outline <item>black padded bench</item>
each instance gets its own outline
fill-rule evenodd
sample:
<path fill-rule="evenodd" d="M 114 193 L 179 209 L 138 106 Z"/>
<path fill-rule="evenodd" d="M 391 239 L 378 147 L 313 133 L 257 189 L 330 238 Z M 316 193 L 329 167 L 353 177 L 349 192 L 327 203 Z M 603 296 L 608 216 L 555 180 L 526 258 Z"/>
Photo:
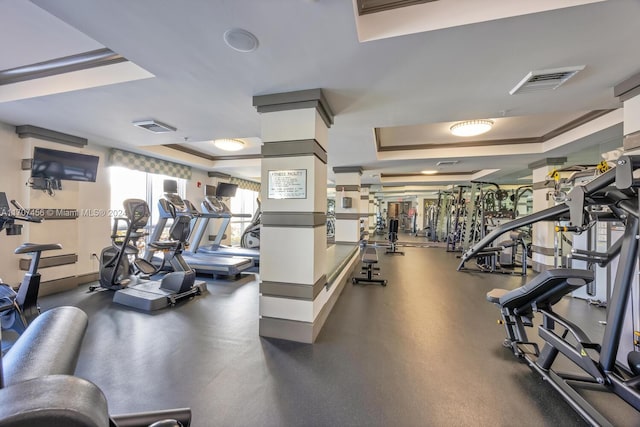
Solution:
<path fill-rule="evenodd" d="M 47 311 L 36 318 L 19 338 L 2 359 L 4 379 L 4 385 L 7 386 L 31 379 L 49 375 L 73 375 L 75 370 L 82 342 L 88 323 L 87 315 L 80 309 L 73 307 L 59 307 Z"/>
<path fill-rule="evenodd" d="M 565 295 L 593 281 L 594 277 L 593 272 L 589 270 L 571 269 L 551 269 L 543 271 L 522 287 L 510 291 L 503 289 L 494 289 L 487 294 L 487 300 L 513 312 L 515 314 L 523 314 L 528 313 L 537 308 L 544 308 L 552 306 L 556 303 Z"/>
<path fill-rule="evenodd" d="M 511 348 L 516 356 L 523 356 L 524 352 L 521 344 L 531 345 L 537 355 L 538 351 L 537 344 L 529 342 L 524 326 L 533 327 L 533 312 L 542 310 L 551 311 L 551 307 L 559 301 L 562 297 L 594 280 L 594 274 L 591 270 L 569 269 L 550 269 L 542 272 L 525 285 L 510 291 L 503 289 L 494 289 L 487 293 L 487 300 L 499 306 L 502 318 L 501 322 L 505 327 L 507 336 L 503 344 L 506 347 Z"/>
<path fill-rule="evenodd" d="M 363 252 L 361 260 L 363 264 L 362 269 L 362 273 L 368 276 L 365 278 L 352 277 L 352 284 L 363 283 L 377 283 L 383 286 L 387 286 L 387 281 L 383 279 L 378 279 L 372 278 L 376 271 L 380 269 L 374 266 L 378 263 L 378 256 L 375 247 L 366 247 Z"/>
<path fill-rule="evenodd" d="M 88 381 L 73 376 L 88 323 L 87 315 L 80 309 L 73 307 L 58 307 L 37 316 L 2 359 L 3 384 L 0 390 L 0 425 L 5 426 L 43 426 L 47 425 L 84 426 L 107 426 L 109 420 L 106 399 L 98 387 Z"/>
<path fill-rule="evenodd" d="M 4 427 L 48 427 L 52 426 L 81 427 L 144 426 L 163 420 L 164 424 L 174 426 L 168 421 L 177 419 L 186 427 L 190 426 L 191 412 L 188 408 L 113 416 L 109 416 L 107 400 L 101 390 L 94 384 L 84 379 L 73 376 L 88 323 L 87 315 L 80 309 L 73 307 L 62 307 L 52 309 L 40 315 L 34 320 L 2 359 L 0 374 L 4 373 L 4 385 L 0 380 L 0 425 Z"/>

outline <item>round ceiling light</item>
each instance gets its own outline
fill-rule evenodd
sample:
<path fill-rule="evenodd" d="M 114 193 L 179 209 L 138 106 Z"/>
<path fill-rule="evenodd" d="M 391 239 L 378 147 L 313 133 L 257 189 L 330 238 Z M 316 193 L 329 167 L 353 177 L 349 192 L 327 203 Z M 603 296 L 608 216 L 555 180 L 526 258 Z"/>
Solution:
<path fill-rule="evenodd" d="M 469 120 L 467 121 L 459 122 L 450 127 L 451 133 L 456 136 L 466 137 L 475 136 L 488 132 L 492 127 L 494 123 L 492 120 Z"/>
<path fill-rule="evenodd" d="M 226 31 L 223 36 L 225 43 L 231 48 L 237 51 L 246 53 L 255 51 L 258 48 L 259 44 L 257 37 L 248 31 L 241 29 L 237 28 L 233 28 Z"/>
<path fill-rule="evenodd" d="M 212 142 L 218 148 L 225 151 L 239 151 L 245 147 L 245 142 L 239 139 L 234 139 L 225 138 L 221 139 L 217 139 Z"/>

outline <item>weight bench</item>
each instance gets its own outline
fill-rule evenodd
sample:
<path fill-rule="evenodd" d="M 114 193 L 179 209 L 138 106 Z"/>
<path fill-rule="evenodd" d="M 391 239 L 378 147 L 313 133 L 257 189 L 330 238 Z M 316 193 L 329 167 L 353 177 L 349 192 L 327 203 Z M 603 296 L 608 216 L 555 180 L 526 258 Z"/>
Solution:
<path fill-rule="evenodd" d="M 88 316 L 81 310 L 74 307 L 60 307 L 49 310 L 37 317 L 19 338 L 2 359 L 4 385 L 9 386 L 13 384 L 48 375 L 73 375 L 77 362 L 82 342 L 88 323 Z"/>
<path fill-rule="evenodd" d="M 0 367 L 0 424 L 4 426 L 42 426 L 46 425 L 93 426 L 105 425 L 104 419 L 108 421 L 107 402 L 101 391 L 90 382 L 73 376 L 76 366 L 82 342 L 88 323 L 87 315 L 80 309 L 73 307 L 62 307 L 52 309 L 36 317 L 3 358 Z"/>
<path fill-rule="evenodd" d="M 594 274 L 591 270 L 569 269 L 550 269 L 542 272 L 525 285 L 514 290 L 494 289 L 487 293 L 487 300 L 499 306 L 502 318 L 499 322 L 505 326 L 507 337 L 503 343 L 505 347 L 511 348 L 516 356 L 522 356 L 524 353 L 520 344 L 532 345 L 537 356 L 538 350 L 537 344 L 529 342 L 524 327 L 533 327 L 533 312 L 544 310 L 551 311 L 551 307 L 559 301 L 562 297 L 594 280 Z"/>
<path fill-rule="evenodd" d="M 389 222 L 389 232 L 388 236 L 390 244 L 390 248 L 384 254 L 393 254 L 404 255 L 404 252 L 400 251 L 397 251 L 396 244 L 398 239 L 398 235 L 399 221 L 396 219 L 391 219 Z"/>
<path fill-rule="evenodd" d="M 374 266 L 378 263 L 378 257 L 376 249 L 373 247 L 365 247 L 361 260 L 362 264 L 362 274 L 366 273 L 367 277 L 363 278 L 353 277 L 352 282 L 353 284 L 364 283 L 377 283 L 383 286 L 387 286 L 387 280 L 381 279 L 376 279 L 372 277 L 379 274 L 374 272 L 379 270 L 379 267 Z"/>
<path fill-rule="evenodd" d="M 190 425 L 191 413 L 188 408 L 109 417 L 107 400 L 101 390 L 94 384 L 84 379 L 73 376 L 88 323 L 87 315 L 80 309 L 73 307 L 59 307 L 47 311 L 36 318 L 22 334 L 0 362 L 0 425 L 4 427 L 40 427 L 49 426 L 82 427 L 147 426 L 154 422 L 171 418 L 179 421 L 186 427 Z"/>

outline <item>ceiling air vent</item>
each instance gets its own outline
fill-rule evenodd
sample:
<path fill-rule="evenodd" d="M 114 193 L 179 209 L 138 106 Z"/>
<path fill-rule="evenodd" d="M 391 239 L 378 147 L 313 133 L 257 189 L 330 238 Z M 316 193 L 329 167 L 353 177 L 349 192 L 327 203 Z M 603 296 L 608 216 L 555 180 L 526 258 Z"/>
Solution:
<path fill-rule="evenodd" d="M 536 92 L 546 90 L 554 90 L 564 83 L 580 71 L 584 69 L 584 65 L 580 66 L 575 66 L 552 69 L 531 71 L 509 92 L 511 96 L 518 93 Z"/>
<path fill-rule="evenodd" d="M 460 161 L 454 160 L 447 160 L 443 161 L 440 161 L 436 163 L 436 166 L 451 166 L 456 164 Z"/>
<path fill-rule="evenodd" d="M 138 127 L 143 128 L 152 132 L 157 133 L 163 133 L 172 132 L 177 130 L 176 128 L 161 122 L 154 120 L 143 120 L 141 121 L 134 121 L 133 124 Z"/>

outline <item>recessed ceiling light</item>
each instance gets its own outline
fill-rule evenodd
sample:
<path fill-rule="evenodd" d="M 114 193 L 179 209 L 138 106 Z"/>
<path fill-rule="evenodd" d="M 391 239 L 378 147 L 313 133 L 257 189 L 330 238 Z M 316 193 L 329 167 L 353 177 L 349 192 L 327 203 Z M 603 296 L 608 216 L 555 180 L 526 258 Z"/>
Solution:
<path fill-rule="evenodd" d="M 438 173 L 438 171 L 436 170 L 425 170 L 421 172 L 422 174 L 429 175 L 433 175 Z"/>
<path fill-rule="evenodd" d="M 472 136 L 476 136 L 488 132 L 492 127 L 494 123 L 492 120 L 469 120 L 467 121 L 459 122 L 451 126 L 450 130 L 453 135 L 458 136 L 467 137 Z"/>
<path fill-rule="evenodd" d="M 240 28 L 233 28 L 226 31 L 223 36 L 225 43 L 231 48 L 237 51 L 246 53 L 255 51 L 258 48 L 259 44 L 257 37 L 248 31 Z"/>
<path fill-rule="evenodd" d="M 245 147 L 245 142 L 239 139 L 234 139 L 225 138 L 221 139 L 217 139 L 212 142 L 216 147 L 226 151 L 239 151 Z"/>

